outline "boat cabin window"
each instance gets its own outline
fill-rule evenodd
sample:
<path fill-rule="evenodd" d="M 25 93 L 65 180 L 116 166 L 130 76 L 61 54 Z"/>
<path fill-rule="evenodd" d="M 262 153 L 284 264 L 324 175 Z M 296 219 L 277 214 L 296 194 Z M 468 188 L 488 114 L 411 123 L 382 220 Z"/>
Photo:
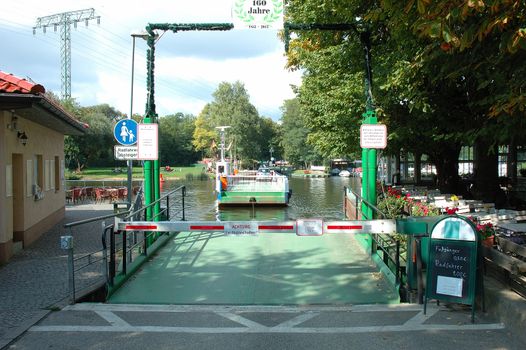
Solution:
<path fill-rule="evenodd" d="M 218 173 L 223 173 L 225 172 L 225 168 L 224 165 L 220 165 L 219 167 L 218 165 Z"/>

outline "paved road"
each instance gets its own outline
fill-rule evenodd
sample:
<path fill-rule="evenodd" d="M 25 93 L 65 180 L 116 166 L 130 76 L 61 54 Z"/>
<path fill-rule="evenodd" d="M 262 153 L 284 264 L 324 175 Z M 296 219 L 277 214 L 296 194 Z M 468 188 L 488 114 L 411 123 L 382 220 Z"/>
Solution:
<path fill-rule="evenodd" d="M 77 304 L 51 314 L 37 325 L 33 327 L 9 349 L 232 349 L 427 349 L 524 349 L 524 344 L 509 336 L 505 326 L 478 314 L 476 323 L 471 325 L 469 309 L 451 309 L 447 307 L 430 305 L 427 315 L 423 315 L 422 307 L 417 305 L 365 305 L 330 307 L 222 306 L 192 306 Z"/>

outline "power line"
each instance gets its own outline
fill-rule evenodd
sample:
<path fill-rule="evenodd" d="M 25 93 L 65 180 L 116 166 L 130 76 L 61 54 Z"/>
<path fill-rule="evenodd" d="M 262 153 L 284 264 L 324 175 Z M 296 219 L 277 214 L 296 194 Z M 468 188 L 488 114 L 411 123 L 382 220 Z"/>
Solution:
<path fill-rule="evenodd" d="M 87 27 L 90 20 L 96 19 L 98 24 L 100 24 L 100 16 L 95 16 L 95 10 L 92 8 L 83 10 L 71 11 L 37 18 L 36 26 L 33 29 L 33 34 L 36 34 L 36 29 L 42 28 L 44 33 L 46 33 L 47 27 L 53 26 L 55 32 L 59 26 L 60 27 L 61 37 L 61 91 L 63 100 L 71 97 L 71 25 L 73 24 L 76 29 L 78 22 L 84 21 Z"/>

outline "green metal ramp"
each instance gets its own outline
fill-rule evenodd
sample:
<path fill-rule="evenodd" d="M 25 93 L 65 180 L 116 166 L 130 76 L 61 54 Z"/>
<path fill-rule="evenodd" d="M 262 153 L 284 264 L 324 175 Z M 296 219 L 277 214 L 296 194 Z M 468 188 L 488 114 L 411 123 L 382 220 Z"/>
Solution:
<path fill-rule="evenodd" d="M 301 237 L 288 233 L 277 233 L 238 237 L 226 236 L 221 232 L 179 233 L 118 290 L 109 299 L 109 303 L 166 304 L 282 305 L 331 304 L 350 304 L 399 303 L 398 291 L 387 282 L 366 253 L 362 249 L 352 234 L 327 235 L 316 237 Z"/>

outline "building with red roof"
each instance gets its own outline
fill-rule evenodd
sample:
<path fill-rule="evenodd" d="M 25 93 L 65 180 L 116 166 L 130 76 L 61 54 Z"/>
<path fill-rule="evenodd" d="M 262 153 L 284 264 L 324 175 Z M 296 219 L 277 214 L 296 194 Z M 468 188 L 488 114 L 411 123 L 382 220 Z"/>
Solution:
<path fill-rule="evenodd" d="M 45 95 L 45 87 L 4 72 L 0 71 L 0 263 L 6 262 L 18 250 L 28 246 L 64 217 L 65 209 L 64 148 L 64 135 L 82 135 L 85 131 L 85 125 L 79 121 L 52 99 Z"/>

